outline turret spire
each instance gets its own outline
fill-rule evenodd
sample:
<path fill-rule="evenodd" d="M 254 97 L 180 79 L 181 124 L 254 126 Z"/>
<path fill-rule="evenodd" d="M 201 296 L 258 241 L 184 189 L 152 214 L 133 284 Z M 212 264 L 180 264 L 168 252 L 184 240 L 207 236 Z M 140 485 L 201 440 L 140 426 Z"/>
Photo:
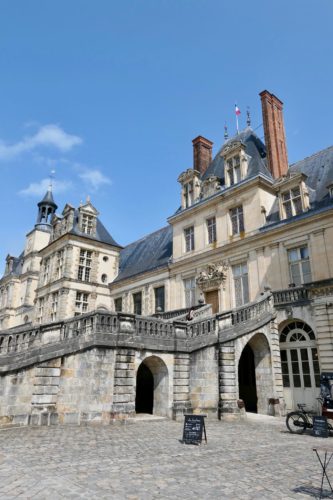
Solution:
<path fill-rule="evenodd" d="M 37 221 L 36 225 L 45 230 L 50 226 L 52 216 L 58 208 L 54 200 L 52 192 L 52 188 L 53 180 L 55 172 L 53 169 L 50 174 L 50 182 L 46 193 L 43 198 L 38 204 L 38 212 Z"/>

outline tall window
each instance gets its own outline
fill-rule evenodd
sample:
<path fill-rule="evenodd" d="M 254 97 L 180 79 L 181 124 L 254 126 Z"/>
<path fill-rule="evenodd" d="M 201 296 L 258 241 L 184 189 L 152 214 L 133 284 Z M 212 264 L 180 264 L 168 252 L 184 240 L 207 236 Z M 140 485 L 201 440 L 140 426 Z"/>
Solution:
<path fill-rule="evenodd" d="M 141 315 L 142 313 L 142 293 L 140 292 L 133 294 L 134 313 L 134 314 Z"/>
<path fill-rule="evenodd" d="M 80 252 L 80 256 L 78 272 L 78 280 L 83 281 L 90 281 L 91 263 L 92 252 L 90 251 L 81 249 Z"/>
<path fill-rule="evenodd" d="M 227 160 L 227 172 L 229 180 L 229 185 L 233 185 L 237 183 L 241 180 L 240 155 L 237 155 Z"/>
<path fill-rule="evenodd" d="M 214 217 L 207 219 L 207 224 L 208 242 L 210 244 L 216 242 L 217 237 L 216 234 L 216 218 Z"/>
<path fill-rule="evenodd" d="M 121 312 L 122 310 L 122 297 L 121 297 L 114 299 L 115 311 L 117 312 Z"/>
<path fill-rule="evenodd" d="M 45 285 L 48 281 L 49 277 L 50 265 L 50 259 L 48 258 L 44 260 L 44 262 L 42 270 L 42 285 Z"/>
<path fill-rule="evenodd" d="M 88 303 L 89 295 L 88 293 L 80 292 L 76 292 L 75 311 L 75 316 L 82 314 L 88 310 Z"/>
<path fill-rule="evenodd" d="M 193 203 L 193 183 L 192 181 L 187 183 L 184 186 L 184 202 L 185 208 L 186 208 L 190 207 Z"/>
<path fill-rule="evenodd" d="M 93 226 L 93 218 L 95 218 L 91 215 L 86 214 L 82 214 L 82 218 L 81 227 L 82 232 L 89 235 L 92 234 Z"/>
<path fill-rule="evenodd" d="M 296 285 L 300 285 L 304 283 L 310 282 L 312 280 L 310 264 L 309 257 L 308 247 L 305 245 L 300 247 L 288 250 L 288 256 L 290 276 L 291 282 Z"/>
<path fill-rule="evenodd" d="M 196 301 L 196 287 L 195 276 L 184 280 L 185 300 L 185 306 L 187 307 L 191 307 L 195 305 Z"/>
<path fill-rule="evenodd" d="M 235 302 L 236 307 L 238 307 L 248 302 L 249 302 L 249 296 L 248 273 L 247 264 L 248 263 L 245 262 L 232 266 L 233 278 L 234 282 Z"/>
<path fill-rule="evenodd" d="M 37 322 L 40 323 L 42 322 L 44 310 L 44 297 L 38 299 L 37 316 Z"/>
<path fill-rule="evenodd" d="M 63 275 L 64 256 L 64 249 L 60 250 L 56 253 L 56 264 L 55 275 L 56 279 L 60 279 Z"/>
<path fill-rule="evenodd" d="M 294 216 L 299 214 L 303 211 L 301 194 L 300 187 L 297 187 L 282 193 L 282 199 L 284 214 L 286 218 Z"/>
<path fill-rule="evenodd" d="M 231 224 L 232 232 L 233 235 L 238 234 L 242 232 L 244 232 L 244 226 L 243 207 L 239 206 L 234 208 L 229 211 L 230 215 Z"/>
<path fill-rule="evenodd" d="M 184 231 L 185 243 L 185 248 L 186 252 L 193 251 L 194 249 L 194 227 L 192 226 L 188 228 L 187 227 Z"/>
<path fill-rule="evenodd" d="M 160 312 L 164 312 L 165 308 L 165 289 L 163 285 L 162 287 L 154 288 L 155 300 L 155 313 Z"/>
<path fill-rule="evenodd" d="M 55 321 L 57 319 L 58 301 L 59 293 L 57 292 L 53 292 L 51 298 L 51 321 Z"/>

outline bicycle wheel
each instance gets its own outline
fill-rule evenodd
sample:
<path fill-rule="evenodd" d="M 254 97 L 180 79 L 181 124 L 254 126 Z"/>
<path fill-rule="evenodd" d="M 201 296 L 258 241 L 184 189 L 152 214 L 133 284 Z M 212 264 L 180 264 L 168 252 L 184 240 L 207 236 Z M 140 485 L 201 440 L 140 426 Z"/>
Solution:
<path fill-rule="evenodd" d="M 304 433 L 307 427 L 307 420 L 303 413 L 297 412 L 292 412 L 287 415 L 286 422 L 287 427 L 290 432 L 300 434 Z"/>

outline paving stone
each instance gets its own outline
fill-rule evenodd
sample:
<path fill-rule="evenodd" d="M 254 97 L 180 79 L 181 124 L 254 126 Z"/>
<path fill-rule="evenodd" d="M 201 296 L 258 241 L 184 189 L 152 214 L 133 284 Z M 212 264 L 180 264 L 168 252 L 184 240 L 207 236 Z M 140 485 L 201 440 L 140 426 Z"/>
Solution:
<path fill-rule="evenodd" d="M 259 418 L 254 420 L 246 419 L 240 422 L 227 422 L 211 419 L 206 421 L 208 443 L 200 446 L 184 445 L 180 442 L 182 435 L 182 423 L 168 420 L 149 421 L 139 420 L 132 425 L 87 426 L 27 427 L 0 431 L 0 498 L 66 499 L 70 498 L 147 500 L 160 499 L 226 499 L 230 500 L 275 499 L 310 499 L 319 495 L 320 478 L 320 465 L 311 447 L 329 445 L 330 439 L 314 438 L 310 433 L 303 435 L 292 435 L 286 430 L 283 420 L 272 419 L 267 423 Z M 329 473 L 333 476 L 333 463 Z"/>

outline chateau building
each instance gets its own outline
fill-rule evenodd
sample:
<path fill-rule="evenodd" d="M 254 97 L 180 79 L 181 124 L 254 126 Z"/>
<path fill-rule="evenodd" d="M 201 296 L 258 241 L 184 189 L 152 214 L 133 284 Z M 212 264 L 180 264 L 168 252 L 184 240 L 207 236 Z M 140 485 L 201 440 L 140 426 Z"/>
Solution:
<path fill-rule="evenodd" d="M 333 146 L 291 165 L 288 164 L 282 102 L 273 94 L 263 90 L 261 96 L 265 143 L 252 131 L 249 115 L 245 129 L 225 141 L 213 158 L 213 143 L 200 135 L 193 140 L 193 166 L 179 175 L 180 207 L 169 217 L 167 226 L 123 248 L 112 237 L 100 221 L 98 212 L 89 200 L 76 209 L 67 203 L 60 216 L 50 188 L 39 204 L 36 225 L 27 235 L 24 251 L 19 257 L 7 256 L 5 274 L 0 281 L 0 422 L 31 423 L 81 422 L 94 420 L 106 422 L 143 412 L 177 418 L 186 411 L 205 412 L 221 417 L 237 414 L 244 403 L 246 411 L 280 414 L 302 402 L 315 409 L 320 373 L 333 370 Z"/>

